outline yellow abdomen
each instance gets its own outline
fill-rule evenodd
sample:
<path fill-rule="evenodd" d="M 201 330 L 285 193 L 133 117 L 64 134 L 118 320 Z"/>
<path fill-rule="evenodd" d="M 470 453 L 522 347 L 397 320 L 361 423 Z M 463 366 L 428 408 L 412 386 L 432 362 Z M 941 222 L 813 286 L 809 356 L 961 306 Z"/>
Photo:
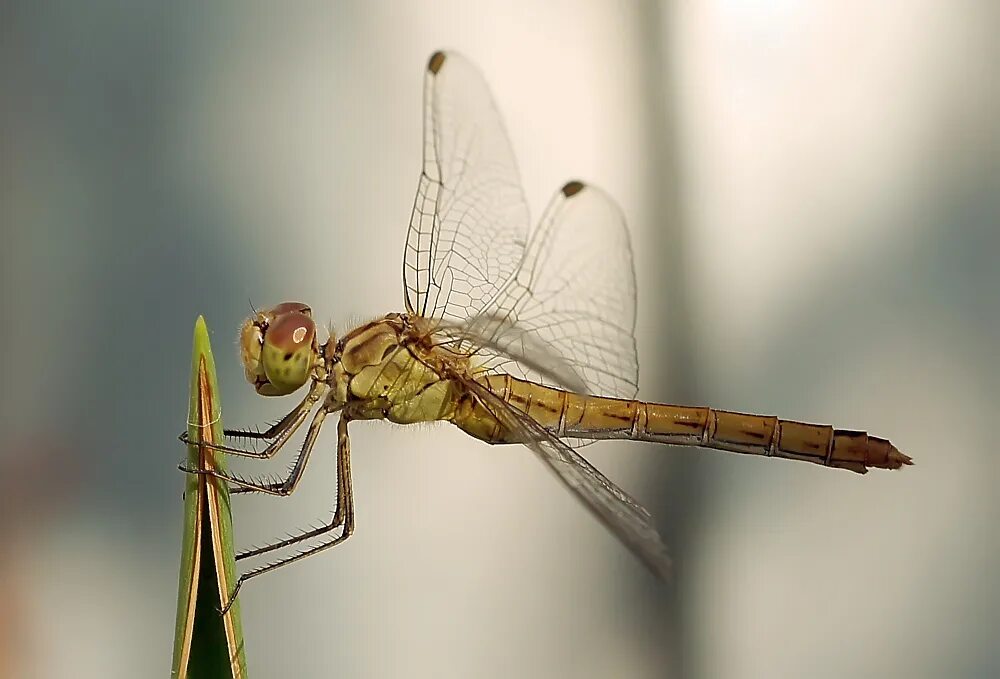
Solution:
<path fill-rule="evenodd" d="M 894 469 L 911 462 L 909 457 L 901 453 L 888 441 L 859 431 L 839 430 L 829 426 L 804 423 L 763 416 L 717 410 L 707 407 L 688 407 L 576 394 L 516 379 L 509 375 L 490 375 L 481 380 L 492 392 L 518 410 L 528 415 L 555 436 L 588 439 L 626 439 L 711 448 L 728 451 L 801 460 L 863 473 L 870 467 Z M 469 399 L 455 414 L 453 421 L 469 434 L 491 443 L 518 443 L 517 433 L 507 430 L 487 408 L 477 401 Z"/>

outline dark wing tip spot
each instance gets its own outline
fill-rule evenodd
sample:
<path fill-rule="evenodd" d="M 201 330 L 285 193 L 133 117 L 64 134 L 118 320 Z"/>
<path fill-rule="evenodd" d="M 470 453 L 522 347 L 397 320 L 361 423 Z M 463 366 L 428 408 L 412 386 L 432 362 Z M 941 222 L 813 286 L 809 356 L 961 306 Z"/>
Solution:
<path fill-rule="evenodd" d="M 438 74 L 446 59 L 446 54 L 441 51 L 436 51 L 430 58 L 428 64 L 428 70 L 433 74 Z"/>
<path fill-rule="evenodd" d="M 562 188 L 562 192 L 565 197 L 568 198 L 573 196 L 580 192 L 585 186 L 581 181 L 574 180 L 565 184 Z"/>

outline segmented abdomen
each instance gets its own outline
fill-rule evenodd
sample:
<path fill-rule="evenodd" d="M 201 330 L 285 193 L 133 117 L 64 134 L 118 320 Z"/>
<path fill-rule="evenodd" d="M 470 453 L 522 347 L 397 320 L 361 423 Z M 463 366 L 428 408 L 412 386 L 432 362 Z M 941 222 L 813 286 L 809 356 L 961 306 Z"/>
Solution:
<path fill-rule="evenodd" d="M 889 441 L 857 431 L 835 429 L 830 426 L 804 423 L 772 417 L 732 412 L 705 407 L 688 407 L 576 394 L 517 379 L 508 375 L 494 375 L 482 379 L 492 391 L 514 407 L 526 413 L 549 431 L 560 437 L 591 439 L 626 439 L 711 448 L 727 451 L 799 460 L 864 473 L 870 468 L 894 469 L 911 462 L 909 457 L 899 452 Z M 493 443 L 517 442 L 517 435 L 507 430 L 481 406 L 455 419 L 457 424 L 473 435 Z"/>

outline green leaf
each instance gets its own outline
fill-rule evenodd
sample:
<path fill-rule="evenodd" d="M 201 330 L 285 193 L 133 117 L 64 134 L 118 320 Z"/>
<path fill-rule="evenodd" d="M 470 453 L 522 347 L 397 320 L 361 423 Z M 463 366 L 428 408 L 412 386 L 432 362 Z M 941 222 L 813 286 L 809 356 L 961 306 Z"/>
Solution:
<path fill-rule="evenodd" d="M 229 492 L 225 483 L 205 474 L 185 474 L 184 512 L 185 522 L 181 556 L 172 676 L 193 679 L 212 678 L 243 679 L 247 677 L 245 655 L 238 601 L 223 615 L 219 613 L 236 583 Z M 188 423 L 188 466 L 224 471 L 224 455 L 199 445 L 198 442 L 223 442 L 221 410 L 214 362 L 205 321 L 200 315 L 195 325 Z"/>

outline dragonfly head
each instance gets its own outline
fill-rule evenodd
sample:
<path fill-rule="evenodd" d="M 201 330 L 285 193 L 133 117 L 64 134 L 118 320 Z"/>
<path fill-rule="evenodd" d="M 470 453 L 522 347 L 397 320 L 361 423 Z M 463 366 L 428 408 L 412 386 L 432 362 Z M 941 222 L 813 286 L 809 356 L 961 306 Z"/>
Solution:
<path fill-rule="evenodd" d="M 272 308 L 255 313 L 243 322 L 240 332 L 240 352 L 246 378 L 259 394 L 267 396 L 283 396 L 296 391 L 308 381 L 319 354 L 315 322 L 307 305 L 295 302 L 285 302 Z"/>

